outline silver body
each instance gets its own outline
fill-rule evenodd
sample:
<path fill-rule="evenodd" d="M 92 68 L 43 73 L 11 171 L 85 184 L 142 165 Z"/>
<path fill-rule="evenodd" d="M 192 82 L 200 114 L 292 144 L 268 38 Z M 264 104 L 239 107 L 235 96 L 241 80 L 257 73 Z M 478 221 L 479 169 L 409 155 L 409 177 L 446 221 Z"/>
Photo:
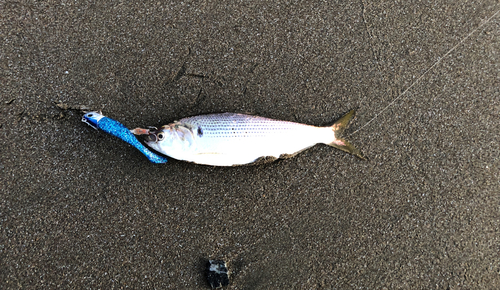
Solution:
<path fill-rule="evenodd" d="M 218 166 L 228 166 L 250 164 L 264 159 L 269 160 L 292 156 L 301 151 L 319 143 L 329 144 L 336 141 L 334 132 L 331 127 L 319 127 L 285 121 L 275 120 L 256 116 L 231 113 L 222 113 L 189 117 L 163 127 L 155 133 L 159 138 L 155 141 L 145 141 L 149 147 L 159 152 L 179 160 L 183 160 L 203 164 Z"/>

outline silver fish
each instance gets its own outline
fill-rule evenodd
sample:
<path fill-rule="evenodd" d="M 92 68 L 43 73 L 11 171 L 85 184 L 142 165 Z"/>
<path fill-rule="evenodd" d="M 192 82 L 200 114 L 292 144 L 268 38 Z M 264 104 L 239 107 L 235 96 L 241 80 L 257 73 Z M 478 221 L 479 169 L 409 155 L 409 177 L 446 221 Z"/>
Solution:
<path fill-rule="evenodd" d="M 365 160 L 362 153 L 341 136 L 355 114 L 355 110 L 351 110 L 331 126 L 325 127 L 320 127 L 286 121 L 277 120 L 256 116 L 233 113 L 227 113 L 203 115 L 185 118 L 157 129 L 147 129 L 137 128 L 130 131 L 136 135 L 143 135 L 145 144 L 153 150 L 176 159 L 207 165 L 220 166 L 230 166 L 261 163 L 273 161 L 279 158 L 286 158 L 291 157 L 308 148 L 321 143 L 343 150 Z"/>

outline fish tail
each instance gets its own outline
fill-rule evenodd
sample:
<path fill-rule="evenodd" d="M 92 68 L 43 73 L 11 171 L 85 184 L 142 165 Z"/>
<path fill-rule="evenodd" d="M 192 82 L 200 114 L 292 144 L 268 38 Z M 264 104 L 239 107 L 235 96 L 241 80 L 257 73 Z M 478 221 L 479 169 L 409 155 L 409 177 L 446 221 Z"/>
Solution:
<path fill-rule="evenodd" d="M 356 110 L 354 108 L 338 120 L 330 127 L 334 133 L 335 139 L 333 142 L 326 144 L 331 146 L 349 153 L 358 157 L 364 160 L 366 160 L 362 152 L 349 142 L 341 137 L 343 133 L 348 126 L 350 122 L 353 118 L 355 114 Z"/>

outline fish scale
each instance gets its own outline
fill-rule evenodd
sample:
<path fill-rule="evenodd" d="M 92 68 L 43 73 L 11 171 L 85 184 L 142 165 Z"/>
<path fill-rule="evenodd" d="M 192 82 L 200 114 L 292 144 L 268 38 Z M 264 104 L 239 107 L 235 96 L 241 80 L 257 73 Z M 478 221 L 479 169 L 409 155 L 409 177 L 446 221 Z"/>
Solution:
<path fill-rule="evenodd" d="M 201 129 L 202 135 L 195 136 L 195 145 L 192 149 L 193 155 L 198 154 L 196 162 L 211 160 L 210 162 L 223 163 L 232 162 L 232 165 L 250 163 L 262 157 L 278 158 L 284 154 L 292 155 L 299 151 L 324 141 L 326 135 L 329 142 L 335 138 L 331 130 L 318 127 L 291 122 L 275 120 L 256 116 L 228 113 L 222 114 L 206 115 L 182 119 L 177 123 L 186 124 Z"/>
<path fill-rule="evenodd" d="M 246 137 L 250 138 L 257 137 L 266 137 L 267 134 L 282 134 L 307 125 L 284 121 L 280 121 L 262 117 L 240 114 L 225 113 L 223 114 L 217 114 L 207 115 L 185 118 L 180 120 L 179 123 L 183 123 L 195 125 L 203 130 L 203 132 L 209 136 L 219 136 L 224 135 L 229 138 L 233 138 Z"/>
<path fill-rule="evenodd" d="M 276 120 L 257 116 L 233 113 L 210 114 L 184 118 L 171 124 L 163 126 L 158 130 L 151 130 L 138 128 L 131 131 L 138 135 L 147 135 L 145 142 L 147 146 L 161 153 L 179 160 L 183 160 L 202 164 L 218 166 L 230 166 L 256 163 L 262 160 L 274 160 L 278 158 L 290 157 L 318 143 L 323 143 L 343 150 L 362 158 L 362 153 L 345 140 L 339 137 L 354 115 L 354 110 L 352 110 L 333 125 L 328 127 L 320 127 L 287 121 Z"/>

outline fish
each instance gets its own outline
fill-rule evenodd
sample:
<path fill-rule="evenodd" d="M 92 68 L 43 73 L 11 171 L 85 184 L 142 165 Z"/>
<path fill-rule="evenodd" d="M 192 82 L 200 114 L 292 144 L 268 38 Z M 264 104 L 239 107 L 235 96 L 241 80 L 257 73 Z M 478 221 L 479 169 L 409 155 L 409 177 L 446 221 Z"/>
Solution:
<path fill-rule="evenodd" d="M 260 164 L 291 157 L 317 144 L 322 143 L 342 150 L 362 159 L 366 159 L 362 152 L 341 136 L 355 115 L 355 110 L 351 110 L 332 125 L 321 127 L 287 121 L 277 120 L 258 116 L 235 113 L 228 113 L 210 114 L 184 118 L 159 128 L 151 127 L 149 129 L 137 128 L 130 131 L 135 135 L 142 136 L 144 142 L 150 149 L 175 159 L 199 164 L 215 166 L 231 166 Z"/>

